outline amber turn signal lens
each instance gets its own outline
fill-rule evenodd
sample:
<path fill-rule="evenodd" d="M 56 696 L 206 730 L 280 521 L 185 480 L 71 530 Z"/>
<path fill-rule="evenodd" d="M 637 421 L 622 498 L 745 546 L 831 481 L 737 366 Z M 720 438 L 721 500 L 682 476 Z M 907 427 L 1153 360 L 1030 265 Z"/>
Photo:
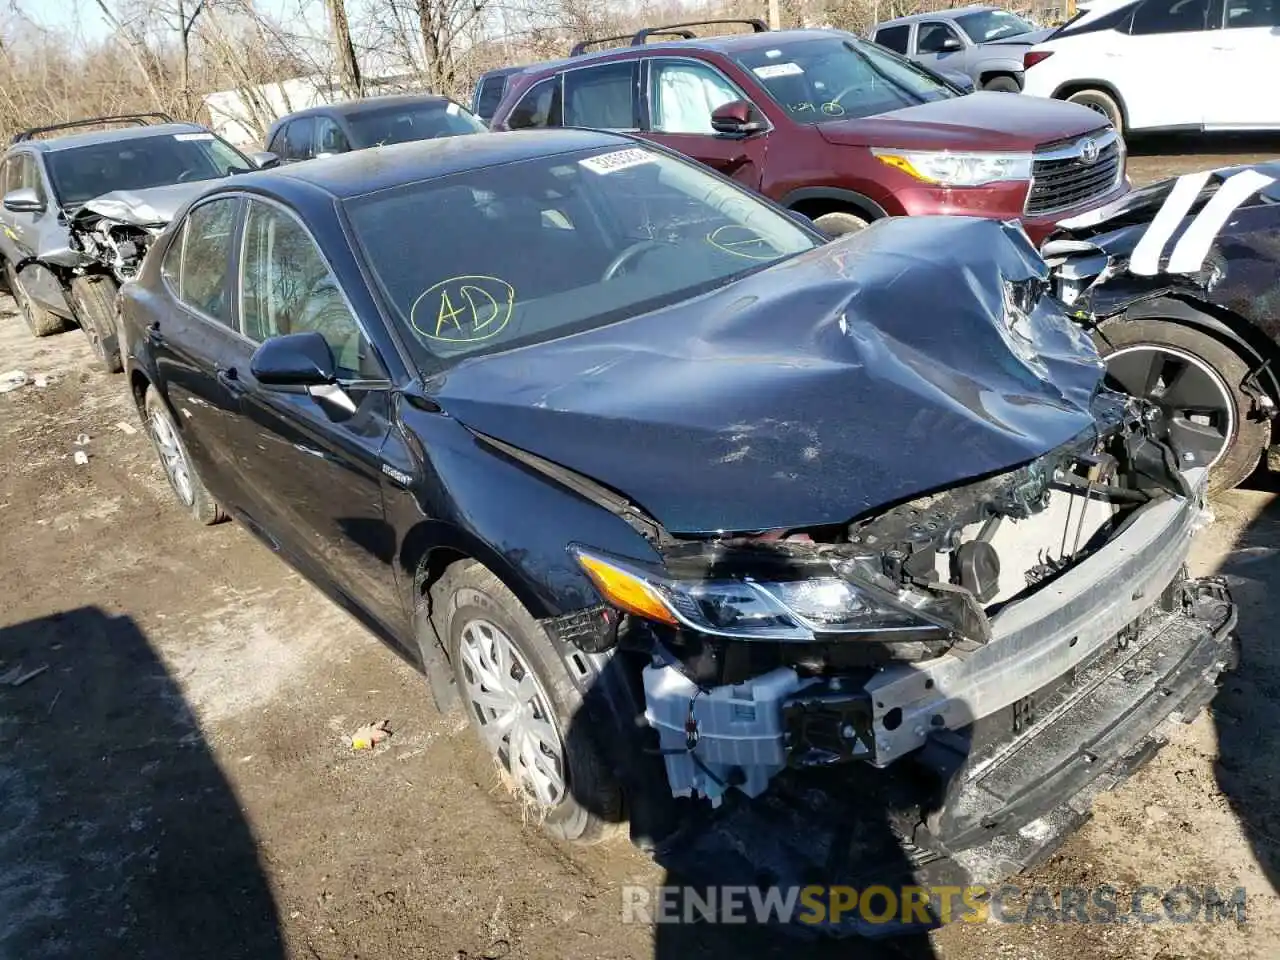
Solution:
<path fill-rule="evenodd" d="M 655 621 L 676 625 L 677 621 L 654 588 L 639 578 L 601 559 L 579 552 L 576 558 L 607 602 L 627 612 Z"/>

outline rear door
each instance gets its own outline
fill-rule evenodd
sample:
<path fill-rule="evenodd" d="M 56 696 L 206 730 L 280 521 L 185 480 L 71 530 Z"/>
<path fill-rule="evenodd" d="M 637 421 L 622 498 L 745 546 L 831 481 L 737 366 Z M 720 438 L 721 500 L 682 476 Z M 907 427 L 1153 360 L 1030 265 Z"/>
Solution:
<path fill-rule="evenodd" d="M 741 87 L 715 66 L 705 61 L 683 57 L 652 56 L 644 58 L 645 126 L 641 135 L 682 153 L 757 191 L 760 187 L 770 130 L 744 138 L 718 135 L 711 126 L 711 114 L 716 108 L 733 101 L 752 101 Z M 757 106 L 760 117 L 766 116 Z"/>
<path fill-rule="evenodd" d="M 145 337 L 157 374 L 157 387 L 168 403 L 201 477 L 215 497 L 228 507 L 237 508 L 244 498 L 234 482 L 235 472 L 226 452 L 226 437 L 239 406 L 234 386 L 219 379 L 218 361 L 222 353 L 241 338 L 234 328 L 232 258 L 243 202 L 239 197 L 218 197 L 194 207 L 164 253 L 161 267 L 168 309 L 151 314 Z"/>
<path fill-rule="evenodd" d="M 239 325 L 242 336 L 227 346 L 220 358 L 221 377 L 237 385 L 241 414 L 230 422 L 227 449 L 236 469 L 238 485 L 248 493 L 252 522 L 311 575 L 324 580 L 368 610 L 393 631 L 402 628 L 404 613 L 394 574 L 396 537 L 383 518 L 381 450 L 391 427 L 390 392 L 384 369 L 319 247 L 301 221 L 286 208 L 257 198 L 250 201 L 244 227 L 239 280 Z M 363 385 L 334 388 L 324 397 L 263 387 L 251 375 L 251 356 L 257 345 L 269 337 L 310 330 L 322 333 L 333 352 L 340 378 Z"/>
<path fill-rule="evenodd" d="M 1211 9 L 1212 26 L 1222 26 L 1210 33 L 1211 54 L 1216 64 L 1216 80 L 1213 95 L 1206 98 L 1203 122 L 1208 128 L 1280 128 L 1280 102 L 1274 94 L 1280 87 L 1280 0 L 1218 0 Z"/>
<path fill-rule="evenodd" d="M 1209 0 L 1144 0 L 1135 8 L 1127 37 L 1104 30 L 1090 36 L 1100 42 L 1109 39 L 1113 45 L 1103 50 L 1106 74 L 1100 79 L 1112 79 L 1120 92 L 1130 128 L 1175 127 L 1200 127 L 1217 89 L 1213 44 L 1214 35 L 1208 29 Z"/>

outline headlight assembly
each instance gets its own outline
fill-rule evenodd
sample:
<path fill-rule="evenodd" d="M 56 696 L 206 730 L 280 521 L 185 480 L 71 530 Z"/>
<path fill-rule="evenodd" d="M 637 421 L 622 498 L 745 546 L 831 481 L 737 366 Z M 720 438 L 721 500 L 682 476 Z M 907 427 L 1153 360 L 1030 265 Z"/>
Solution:
<path fill-rule="evenodd" d="M 880 634 L 897 631 L 937 631 L 937 625 L 909 610 L 892 605 L 834 574 L 795 580 L 715 579 L 678 579 L 575 547 L 573 554 L 607 602 L 627 612 L 649 620 L 674 626 L 681 625 L 708 634 L 735 638 L 802 642 L 814 640 L 814 634 Z"/>
<path fill-rule="evenodd" d="M 872 154 L 883 163 L 900 170 L 920 181 L 954 187 L 975 187 L 994 183 L 1030 180 L 1032 173 L 1032 156 L 1028 153 L 1008 153 L 933 151 L 912 151 L 887 148 L 872 148 Z"/>

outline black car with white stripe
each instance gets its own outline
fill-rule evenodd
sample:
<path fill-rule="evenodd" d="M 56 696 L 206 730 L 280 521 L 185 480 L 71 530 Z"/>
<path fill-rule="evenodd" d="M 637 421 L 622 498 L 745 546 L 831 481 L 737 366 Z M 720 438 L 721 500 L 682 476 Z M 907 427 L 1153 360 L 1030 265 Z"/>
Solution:
<path fill-rule="evenodd" d="M 1053 269 L 1058 295 L 1091 330 L 1101 353 L 1107 358 L 1109 385 L 1155 402 L 1166 421 L 1171 444 L 1185 465 L 1212 464 L 1211 487 L 1220 491 L 1239 485 L 1261 462 L 1280 470 L 1280 430 L 1275 423 L 1280 385 L 1280 162 L 1203 171 L 1156 183 L 1103 208 L 1063 222 L 1041 250 Z"/>

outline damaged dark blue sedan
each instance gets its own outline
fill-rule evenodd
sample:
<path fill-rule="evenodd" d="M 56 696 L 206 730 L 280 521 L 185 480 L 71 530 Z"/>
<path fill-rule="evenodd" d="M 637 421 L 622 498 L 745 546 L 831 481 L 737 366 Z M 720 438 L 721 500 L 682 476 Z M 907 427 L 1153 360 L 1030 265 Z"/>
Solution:
<path fill-rule="evenodd" d="M 757 823 L 737 846 L 805 877 L 833 859 L 816 835 L 878 797 L 915 870 L 959 869 L 979 883 L 1017 869 L 1079 822 L 1090 795 L 1149 755 L 1166 717 L 1193 717 L 1233 658 L 1234 605 L 1220 582 L 1188 579 L 1183 564 L 1203 514 L 1204 469 L 1181 470 L 1146 403 L 1106 390 L 1098 353 L 1047 292 L 1047 269 L 1017 226 L 964 218 L 900 218 L 831 244 L 794 217 L 701 167 L 623 136 L 568 130 L 402 145 L 246 175 L 211 187 L 176 220 L 123 293 L 121 339 L 134 395 L 178 499 L 204 523 L 231 514 L 426 672 L 438 706 L 462 705 L 483 742 L 555 835 L 586 840 L 630 816 L 634 832 L 658 840 L 701 816 L 723 823 L 803 782 L 808 833 L 763 840 Z M 811 802 L 816 782 L 834 806 Z"/>

